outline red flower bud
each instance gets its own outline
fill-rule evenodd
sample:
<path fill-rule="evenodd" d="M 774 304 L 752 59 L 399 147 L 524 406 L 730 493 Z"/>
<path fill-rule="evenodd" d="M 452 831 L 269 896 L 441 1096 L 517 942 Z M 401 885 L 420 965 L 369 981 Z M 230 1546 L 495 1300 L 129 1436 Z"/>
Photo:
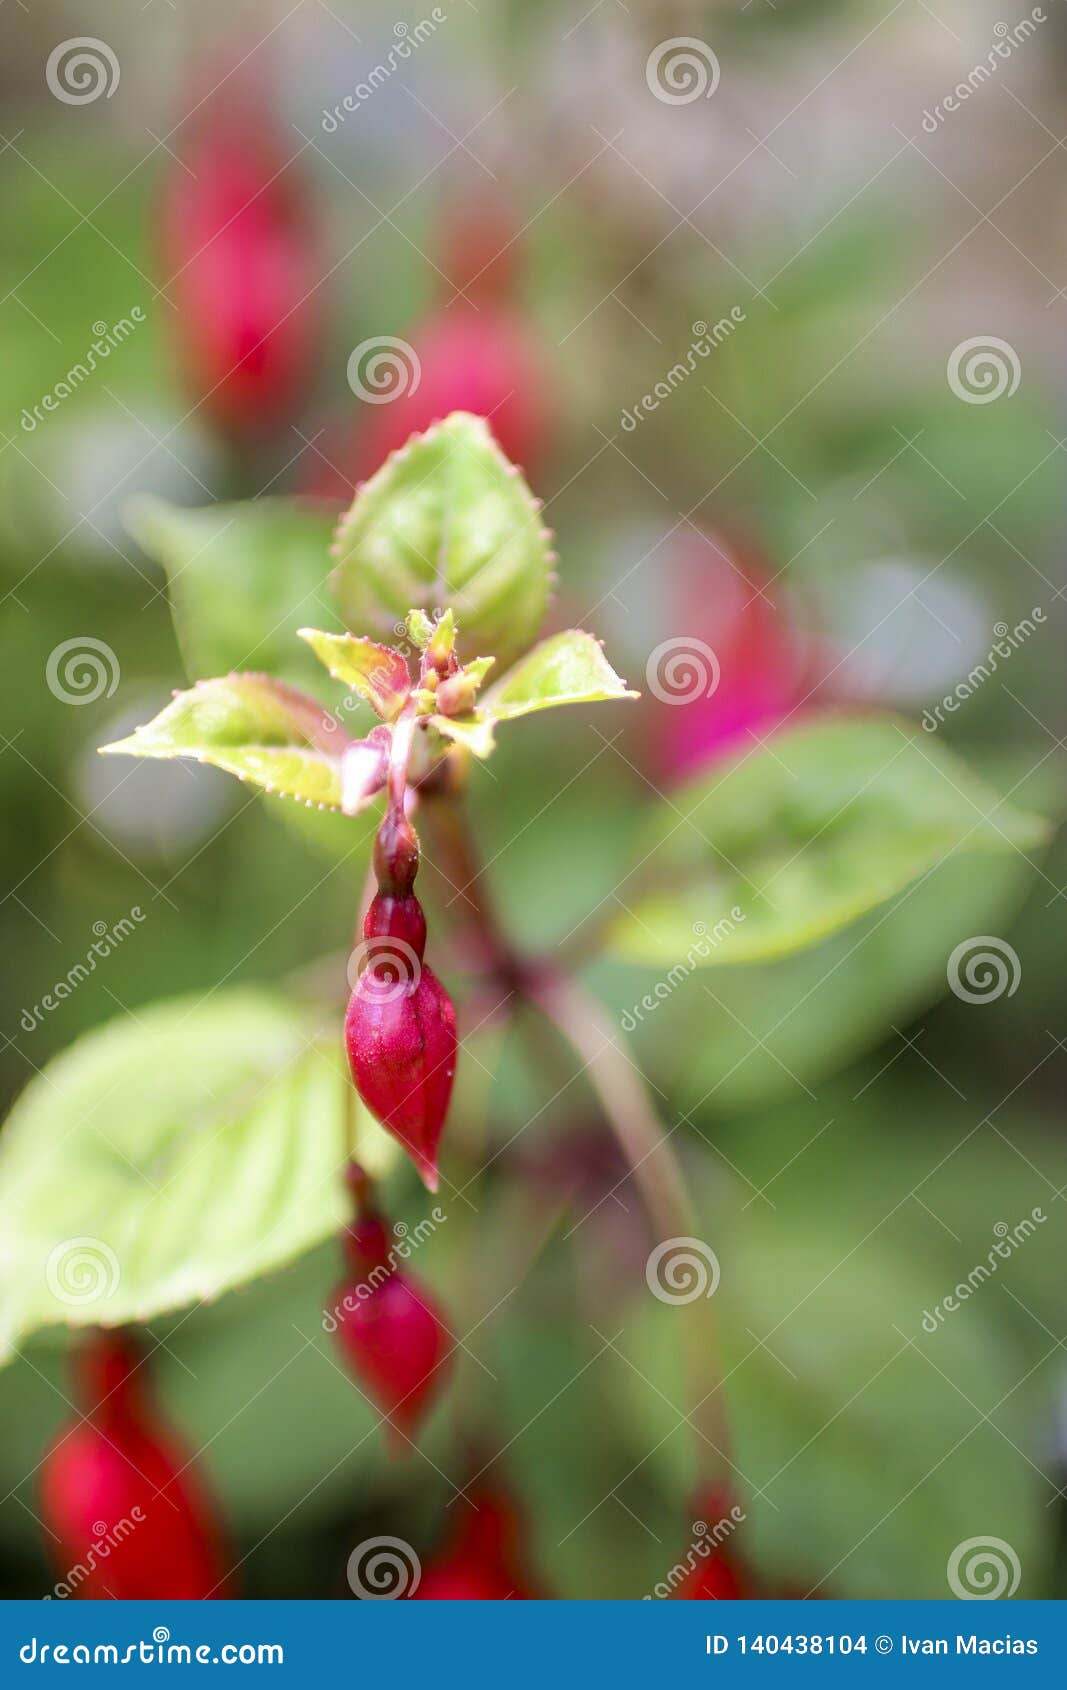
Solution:
<path fill-rule="evenodd" d="M 77 1359 L 77 1390 L 87 1419 L 74 1423 L 56 1438 L 42 1462 L 39 1484 L 41 1516 L 51 1535 L 50 1551 L 62 1581 L 75 1595 L 97 1599 L 200 1599 L 226 1597 L 227 1561 L 208 1501 L 201 1492 L 189 1459 L 167 1427 L 155 1420 L 142 1353 L 131 1339 L 117 1334 L 94 1335 Z"/>
<path fill-rule="evenodd" d="M 356 1277 L 338 1288 L 334 1301 L 338 1343 L 356 1378 L 387 1417 L 399 1445 L 412 1436 L 448 1377 L 451 1346 L 447 1328 L 427 1294 L 395 1264 L 386 1227 L 370 1203 L 365 1175 L 355 1166 L 349 1173 L 360 1213 L 345 1234 L 345 1255 Z"/>
<path fill-rule="evenodd" d="M 421 962 L 425 939 L 425 922 L 419 900 L 411 892 L 401 896 L 381 893 L 373 900 L 364 922 L 364 941 L 356 955 L 362 967 L 350 999 L 345 1022 L 346 1046 L 354 1084 L 365 1105 L 406 1150 L 431 1193 L 438 1189 L 437 1150 L 450 1099 L 455 1070 L 457 1043 L 455 1013 L 450 997 L 431 970 Z"/>
<path fill-rule="evenodd" d="M 165 292 L 177 307 L 174 324 L 183 374 L 205 410 L 224 430 L 243 435 L 268 430 L 285 420 L 308 376 L 318 317 L 314 288 L 320 274 L 307 212 L 307 194 L 289 165 L 280 134 L 273 137 L 257 101 L 240 99 L 220 118 L 203 119 L 181 146 L 181 164 L 175 166 L 163 204 L 161 242 Z"/>
<path fill-rule="evenodd" d="M 501 1492 L 476 1490 L 468 1493 L 469 1501 L 456 1500 L 457 1519 L 448 1543 L 439 1555 L 424 1565 L 419 1583 L 412 1597 L 417 1600 L 537 1600 L 541 1595 L 522 1566 L 521 1541 L 521 1518 L 513 1501 Z"/>

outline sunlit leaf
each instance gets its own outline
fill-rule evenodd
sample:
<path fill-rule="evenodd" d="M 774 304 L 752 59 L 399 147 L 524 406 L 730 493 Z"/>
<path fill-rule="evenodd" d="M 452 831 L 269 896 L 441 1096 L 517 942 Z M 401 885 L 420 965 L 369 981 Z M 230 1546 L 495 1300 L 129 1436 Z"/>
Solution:
<path fill-rule="evenodd" d="M 312 699 L 264 675 L 237 674 L 197 683 L 191 690 L 177 693 L 171 703 L 152 721 L 139 728 L 128 739 L 100 748 L 104 753 L 160 758 L 188 758 L 216 765 L 268 791 L 325 808 L 342 808 L 342 753 L 353 743 L 335 720 Z"/>
<path fill-rule="evenodd" d="M 298 632 L 334 678 L 355 689 L 383 720 L 391 720 L 401 709 L 410 691 L 410 677 L 407 664 L 397 651 L 368 639 L 348 634 L 338 635 L 302 627 Z"/>
<path fill-rule="evenodd" d="M 346 1153 L 346 1111 L 353 1104 L 337 1027 L 321 1027 L 304 1012 L 264 993 L 207 991 L 203 998 L 172 1000 L 116 1021 L 80 1040 L 31 1081 L 11 1112 L 0 1140 L 0 1352 L 40 1325 L 120 1325 L 209 1298 L 279 1267 L 336 1230 L 345 1216 L 340 1172 Z M 370 1156 L 380 1170 L 392 1163 L 392 1142 L 359 1112 L 360 1158 Z"/>

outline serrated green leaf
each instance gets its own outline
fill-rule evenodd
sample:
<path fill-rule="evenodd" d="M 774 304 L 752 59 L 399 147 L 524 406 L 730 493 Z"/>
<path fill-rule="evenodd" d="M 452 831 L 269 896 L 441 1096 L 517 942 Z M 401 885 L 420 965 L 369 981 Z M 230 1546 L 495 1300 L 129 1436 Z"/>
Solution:
<path fill-rule="evenodd" d="M 399 652 L 368 639 L 348 634 L 337 635 L 310 628 L 296 630 L 334 678 L 354 688 L 372 707 L 383 720 L 391 720 L 398 714 L 410 692 L 411 683 L 407 665 Z"/>
<path fill-rule="evenodd" d="M 345 622 L 353 631 L 388 639 L 413 606 L 426 612 L 454 611 L 461 659 L 488 652 L 505 668 L 530 647 L 543 621 L 549 598 L 552 555 L 536 504 L 518 470 L 508 463 L 482 419 L 457 412 L 392 455 L 360 491 L 338 528 L 332 552 L 337 562 L 332 585 Z"/>
<path fill-rule="evenodd" d="M 322 1029 L 305 1013 L 266 993 L 239 991 L 162 1003 L 86 1035 L 32 1080 L 14 1107 L 0 1139 L 0 1355 L 35 1328 L 54 1324 L 117 1326 L 210 1298 L 285 1264 L 337 1229 L 346 1212 L 341 1179 L 351 1087 L 343 1068 L 339 1028 Z M 380 1172 L 392 1163 L 392 1142 L 360 1112 L 360 1159 L 370 1156 Z"/>
<path fill-rule="evenodd" d="M 127 739 L 101 748 L 101 753 L 160 758 L 190 758 L 217 766 L 268 791 L 324 808 L 342 808 L 341 755 L 353 743 L 335 720 L 312 699 L 264 675 L 241 674 L 198 682 L 189 691 L 176 693 L 170 705 Z"/>
<path fill-rule="evenodd" d="M 776 734 L 771 744 L 696 779 L 662 805 L 643 870 L 660 888 L 627 900 L 630 909 L 613 924 L 611 946 L 622 956 L 659 963 L 691 959 L 693 967 L 767 959 L 812 946 L 909 885 L 952 852 L 997 853 L 1034 848 L 1047 836 L 1045 821 L 1006 805 L 955 757 L 896 719 L 831 717 Z"/>
<path fill-rule="evenodd" d="M 605 657 L 600 643 L 593 636 L 578 630 L 566 630 L 539 643 L 496 685 L 485 694 L 481 707 L 484 714 L 500 721 L 558 705 L 638 697 L 615 672 Z"/>
<path fill-rule="evenodd" d="M 127 526 L 144 551 L 165 568 L 175 625 L 189 678 L 202 678 L 250 667 L 324 692 L 321 673 L 293 636 L 302 624 L 321 621 L 328 608 L 329 543 L 336 520 L 336 508 L 280 497 L 197 508 L 179 507 L 157 497 L 143 496 L 129 502 L 125 512 Z"/>

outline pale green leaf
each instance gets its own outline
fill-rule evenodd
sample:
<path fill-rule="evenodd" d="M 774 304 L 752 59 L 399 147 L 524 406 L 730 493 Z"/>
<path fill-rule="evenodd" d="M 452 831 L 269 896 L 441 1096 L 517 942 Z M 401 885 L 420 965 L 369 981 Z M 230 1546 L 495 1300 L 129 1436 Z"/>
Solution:
<path fill-rule="evenodd" d="M 695 780 L 663 802 L 647 847 L 641 877 L 656 884 L 645 893 L 625 894 L 626 910 L 612 928 L 612 948 L 631 959 L 695 967 L 767 959 L 813 945 L 912 884 L 948 856 L 1030 851 L 1047 836 L 1043 819 L 1014 809 L 976 778 L 956 757 L 895 718 L 825 717 L 778 734 L 767 744 Z"/>
<path fill-rule="evenodd" d="M 485 694 L 482 703 L 483 713 L 498 720 L 505 720 L 558 705 L 638 697 L 615 672 L 605 657 L 600 643 L 592 636 L 579 630 L 568 630 L 542 641 Z"/>
<path fill-rule="evenodd" d="M 407 664 L 397 651 L 368 639 L 348 634 L 337 635 L 310 628 L 296 630 L 334 678 L 355 689 L 383 720 L 390 720 L 398 714 L 410 692 L 410 677 Z"/>
<path fill-rule="evenodd" d="M 495 744 L 492 719 L 479 714 L 454 718 L 436 714 L 429 718 L 431 723 L 442 735 L 463 746 L 474 755 L 483 759 L 491 755 Z"/>
<path fill-rule="evenodd" d="M 58 1324 L 114 1326 L 205 1300 L 281 1266 L 336 1230 L 346 1217 L 341 1172 L 346 1153 L 346 1113 L 353 1101 L 338 1027 L 321 1028 L 305 1013 L 266 993 L 235 991 L 165 1002 L 95 1030 L 51 1062 L 20 1096 L 0 1136 L 0 1354 L 38 1327 Z M 392 1163 L 392 1141 L 360 1111 L 357 1121 L 361 1161 L 369 1157 L 379 1173 Z"/>
<path fill-rule="evenodd" d="M 519 471 L 508 463 L 482 419 L 457 412 L 392 455 L 360 491 L 338 528 L 332 552 L 337 564 L 332 584 L 345 622 L 354 632 L 389 639 L 412 607 L 429 613 L 453 611 L 458 631 L 457 649 L 464 660 L 488 652 L 505 668 L 530 647 L 544 619 L 551 585 L 552 552 L 534 500 Z"/>
<path fill-rule="evenodd" d="M 341 765 L 343 751 L 353 743 L 333 718 L 312 699 L 263 675 L 237 674 L 196 683 L 192 689 L 175 694 L 171 703 L 154 719 L 125 740 L 99 748 L 104 753 L 160 758 L 188 758 L 218 766 L 268 791 L 324 808 L 340 809 L 342 801 Z"/>
<path fill-rule="evenodd" d="M 320 621 L 329 610 L 329 548 L 337 507 L 280 497 L 197 508 L 177 507 L 158 497 L 142 496 L 130 501 L 124 512 L 128 528 L 146 553 L 161 564 L 166 572 L 173 617 L 189 677 L 202 678 L 234 670 L 253 669 L 320 690 L 326 696 L 320 670 L 293 636 L 302 624 Z"/>

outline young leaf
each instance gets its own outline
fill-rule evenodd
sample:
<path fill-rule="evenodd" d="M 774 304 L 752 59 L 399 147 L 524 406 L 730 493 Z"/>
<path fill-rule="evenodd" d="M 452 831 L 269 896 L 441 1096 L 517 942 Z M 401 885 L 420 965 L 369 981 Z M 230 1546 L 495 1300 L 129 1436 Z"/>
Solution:
<path fill-rule="evenodd" d="M 922 741 L 910 726 L 890 719 L 832 717 L 777 734 L 771 743 L 693 781 L 664 804 L 641 872 L 659 883 L 659 890 L 625 898 L 630 910 L 613 924 L 613 948 L 624 956 L 649 962 L 711 966 L 780 956 L 814 944 L 907 887 L 949 854 L 1023 851 L 1040 843 L 1048 831 L 1043 819 L 1010 808 L 949 753 Z"/>
<path fill-rule="evenodd" d="M 280 497 L 189 509 L 146 495 L 130 501 L 124 512 L 127 526 L 144 551 L 165 568 L 174 620 L 186 667 L 191 679 L 251 668 L 324 691 L 322 674 L 293 636 L 302 623 L 319 620 L 328 605 L 329 546 L 337 508 Z"/>
<path fill-rule="evenodd" d="M 457 412 L 392 455 L 360 491 L 338 528 L 332 551 L 337 563 L 332 585 L 345 622 L 353 631 L 387 638 L 412 606 L 427 612 L 453 610 L 458 628 L 458 652 L 464 661 L 481 653 L 493 655 L 504 669 L 531 646 L 543 620 L 549 599 L 552 553 L 534 501 L 518 470 L 507 462 L 482 419 Z"/>
<path fill-rule="evenodd" d="M 334 678 L 355 689 L 372 707 L 383 720 L 391 720 L 399 713 L 409 694 L 411 685 L 407 664 L 397 651 L 367 639 L 348 634 L 337 635 L 310 628 L 301 628 L 296 631 L 307 643 Z"/>
<path fill-rule="evenodd" d="M 197 683 L 189 691 L 176 693 L 171 703 L 151 722 L 137 729 L 130 738 L 100 748 L 102 753 L 161 758 L 188 757 L 218 766 L 266 790 L 324 808 L 340 809 L 342 804 L 341 757 L 352 742 L 337 723 L 312 699 L 264 675 L 237 674 Z"/>
<path fill-rule="evenodd" d="M 600 643 L 592 636 L 579 630 L 569 630 L 546 639 L 533 648 L 515 667 L 485 694 L 481 704 L 485 714 L 501 721 L 559 705 L 638 697 L 615 672 L 605 657 Z"/>
<path fill-rule="evenodd" d="M 346 1216 L 340 1173 L 346 1154 L 346 1110 L 353 1102 L 336 1029 L 321 1032 L 305 1013 L 268 994 L 242 990 L 162 1003 L 88 1034 L 50 1064 L 19 1097 L 0 1138 L 0 1356 L 27 1333 L 50 1324 L 119 1326 L 209 1298 L 278 1268 L 336 1230 Z M 396 1159 L 391 1141 L 359 1111 L 360 1155 L 383 1173 Z"/>

